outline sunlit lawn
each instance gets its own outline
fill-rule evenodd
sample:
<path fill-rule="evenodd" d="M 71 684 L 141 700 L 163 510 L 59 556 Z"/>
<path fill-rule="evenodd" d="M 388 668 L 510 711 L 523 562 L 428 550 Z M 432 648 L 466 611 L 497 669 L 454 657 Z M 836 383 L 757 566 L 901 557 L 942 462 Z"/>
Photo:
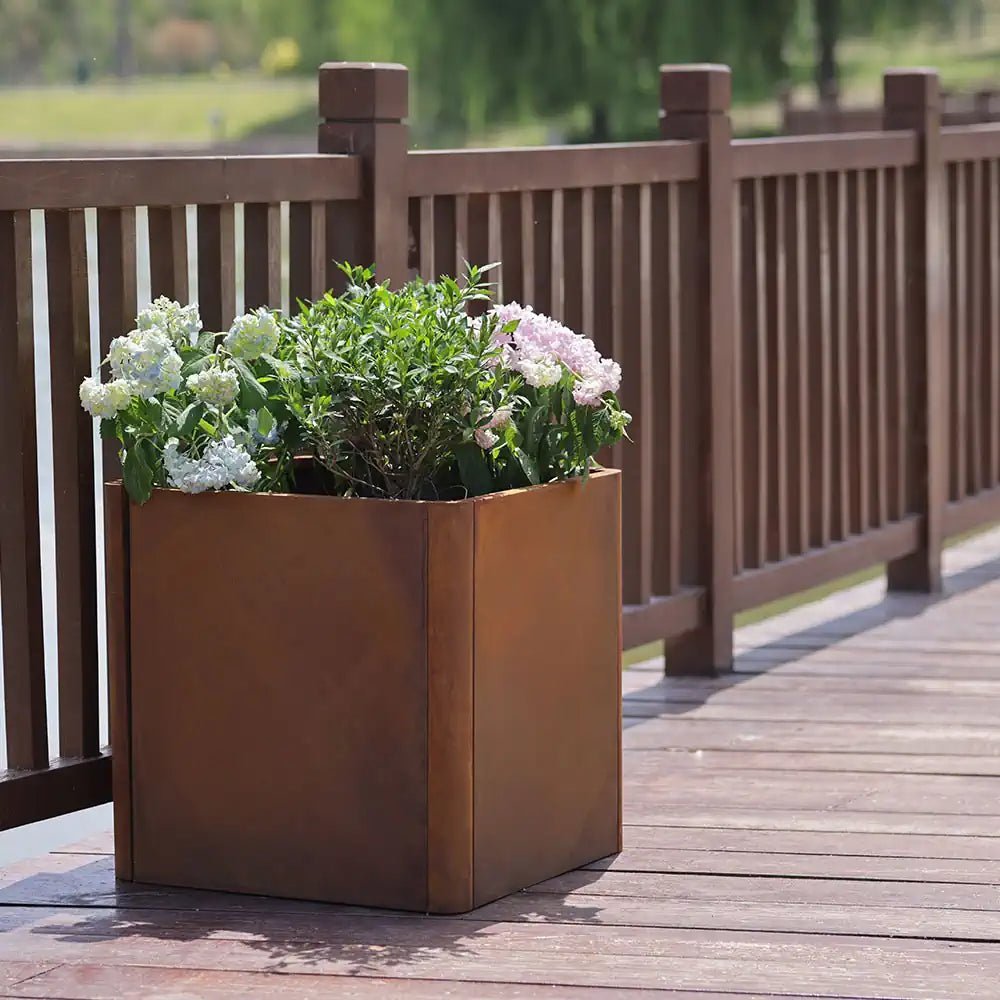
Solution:
<path fill-rule="evenodd" d="M 234 140 L 274 120 L 290 116 L 315 106 L 316 82 L 310 78 L 271 80 L 255 77 L 230 76 L 224 79 L 187 77 L 68 86 L 0 88 L 0 141 L 11 143 L 83 143 L 202 142 L 221 137 Z"/>

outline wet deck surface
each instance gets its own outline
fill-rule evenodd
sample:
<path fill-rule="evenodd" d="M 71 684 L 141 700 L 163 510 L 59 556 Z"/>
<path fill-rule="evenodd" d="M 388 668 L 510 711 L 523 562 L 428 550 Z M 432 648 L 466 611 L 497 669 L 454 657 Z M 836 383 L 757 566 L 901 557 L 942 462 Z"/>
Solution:
<path fill-rule="evenodd" d="M 27 998 L 268 998 L 357 997 L 467 998 L 656 996 L 713 1000 L 753 997 L 999 998 L 1000 988 L 1000 531 L 949 551 L 947 592 L 941 599 L 884 597 L 875 582 L 740 632 L 737 674 L 717 680 L 662 680 L 656 663 L 625 672 L 625 852 L 458 918 L 429 918 L 230 895 L 114 884 L 110 835 L 0 871 L 0 996 Z"/>

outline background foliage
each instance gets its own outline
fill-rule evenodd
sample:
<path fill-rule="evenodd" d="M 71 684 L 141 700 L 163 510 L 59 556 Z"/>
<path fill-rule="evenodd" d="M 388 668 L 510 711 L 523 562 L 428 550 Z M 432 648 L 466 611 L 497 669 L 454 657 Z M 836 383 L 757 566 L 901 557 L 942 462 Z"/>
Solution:
<path fill-rule="evenodd" d="M 312 77 L 319 62 L 337 58 L 404 61 L 414 73 L 414 119 L 419 131 L 445 133 L 454 141 L 493 124 L 567 118 L 580 138 L 640 137 L 656 129 L 649 110 L 656 107 L 657 68 L 662 62 L 723 61 L 733 68 L 737 100 L 749 101 L 772 96 L 778 83 L 811 80 L 819 65 L 828 85 L 836 70 L 837 44 L 847 38 L 913 31 L 951 31 L 961 24 L 974 35 L 993 0 L 502 0 L 84 0 L 4 0 L 0 7 L 0 83 L 84 82 L 140 74 L 261 74 Z"/>

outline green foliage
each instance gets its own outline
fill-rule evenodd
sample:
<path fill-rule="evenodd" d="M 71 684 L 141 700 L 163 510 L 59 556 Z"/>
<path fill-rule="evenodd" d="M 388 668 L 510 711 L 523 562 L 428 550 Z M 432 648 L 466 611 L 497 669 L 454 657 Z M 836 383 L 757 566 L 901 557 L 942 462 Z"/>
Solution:
<path fill-rule="evenodd" d="M 373 281 L 370 270 L 346 267 L 349 289 L 338 298 L 329 293 L 290 322 L 290 336 L 295 342 L 295 373 L 285 382 L 289 406 L 319 462 L 331 475 L 333 491 L 347 495 L 430 499 L 452 495 L 460 485 L 455 468 L 457 450 L 474 435 L 469 414 L 484 405 L 494 409 L 509 405 L 517 382 L 495 364 L 498 349 L 493 345 L 494 319 L 470 326 L 468 307 L 487 296 L 479 268 L 472 267 L 463 284 L 445 276 L 435 283 L 415 281 L 396 293 Z"/>
<path fill-rule="evenodd" d="M 610 390 L 584 405 L 573 397 L 581 376 L 551 354 L 546 360 L 556 371 L 552 383 L 533 384 L 521 373 L 516 349 L 509 343 L 519 324 L 492 310 L 471 321 L 468 313 L 489 299 L 483 270 L 472 265 L 461 282 L 445 276 L 432 283 L 416 280 L 396 292 L 374 282 L 370 270 L 345 267 L 350 286 L 341 297 L 328 294 L 287 324 L 287 340 L 294 344 L 295 358 L 285 385 L 289 409 L 321 466 L 329 473 L 328 489 L 339 494 L 393 498 L 449 499 L 544 483 L 571 476 L 586 476 L 599 449 L 620 440 L 629 419 Z M 567 340 L 593 346 L 564 328 L 557 327 Z M 531 316 L 554 327 L 553 320 Z"/>

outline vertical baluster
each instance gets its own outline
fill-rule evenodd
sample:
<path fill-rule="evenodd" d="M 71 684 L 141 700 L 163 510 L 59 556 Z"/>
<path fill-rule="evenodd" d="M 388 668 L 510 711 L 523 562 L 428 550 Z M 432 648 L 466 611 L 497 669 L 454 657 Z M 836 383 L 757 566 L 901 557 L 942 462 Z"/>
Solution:
<path fill-rule="evenodd" d="M 59 744 L 61 756 L 90 756 L 98 751 L 98 668 L 93 424 L 91 418 L 79 407 L 77 392 L 80 381 L 91 372 L 86 232 L 84 210 L 47 211 L 45 220 L 49 314 L 50 378 L 52 405 L 53 480 L 55 516 L 59 727 Z"/>
<path fill-rule="evenodd" d="M 848 206 L 847 173 L 837 170 L 835 187 L 836 197 L 836 297 L 835 380 L 836 440 L 837 444 L 835 474 L 835 529 L 839 540 L 850 535 L 850 461 L 849 438 L 850 416 L 848 354 L 848 289 L 849 285 L 848 256 Z"/>
<path fill-rule="evenodd" d="M 98 287 L 99 305 L 99 335 L 100 355 L 102 359 L 107 356 L 111 340 L 130 331 L 136 316 L 136 228 L 134 208 L 102 208 L 97 210 Z M 110 481 L 120 474 L 117 440 L 104 439 L 102 443 L 102 460 L 103 478 Z M 172 292 L 160 285 L 153 285 L 153 297 Z"/>
<path fill-rule="evenodd" d="M 808 316 L 808 280 L 806 230 L 806 176 L 797 173 L 790 181 L 794 209 L 788 214 L 787 231 L 787 243 L 794 248 L 790 256 L 793 268 L 793 275 L 788 282 L 794 296 L 794 307 L 789 313 L 794 334 L 790 341 L 794 413 L 790 418 L 795 439 L 795 445 L 791 460 L 790 499 L 795 527 L 793 549 L 798 553 L 806 552 L 810 545 L 809 504 L 810 498 L 809 449 L 810 445 L 809 382 L 809 357 L 812 341 Z"/>
<path fill-rule="evenodd" d="M 875 455 L 874 462 L 875 472 L 872 499 L 875 521 L 878 526 L 884 526 L 889 521 L 888 472 L 889 466 L 888 443 L 887 387 L 887 287 L 889 276 L 887 269 L 886 178 L 884 169 L 880 168 L 875 171 L 873 223 L 869 231 L 870 243 L 874 256 L 874 280 L 872 284 L 874 320 L 874 355 Z"/>
<path fill-rule="evenodd" d="M 427 280 L 435 280 L 439 275 L 434 257 L 435 240 L 434 233 L 435 223 L 434 200 L 433 196 L 423 196 L 420 200 L 420 273 Z"/>
<path fill-rule="evenodd" d="M 151 206 L 147 209 L 151 294 L 152 299 L 163 295 L 185 304 L 189 299 L 186 206 L 162 207 Z M 117 212 L 117 209 L 103 209 L 98 212 Z"/>
<path fill-rule="evenodd" d="M 674 443 L 679 431 L 677 415 L 680 406 L 679 371 L 679 276 L 677 272 L 677 231 L 676 184 L 656 184 L 650 189 L 650 208 L 649 245 L 652 330 L 652 368 L 655 393 L 650 400 L 654 421 L 653 460 L 654 464 L 653 523 L 653 592 L 662 596 L 676 593 L 680 584 L 680 517 L 679 450 Z"/>
<path fill-rule="evenodd" d="M 969 291 L 967 250 L 968 246 L 967 185 L 966 164 L 958 162 L 955 166 L 957 183 L 954 204 L 953 274 L 954 288 L 954 305 L 952 331 L 954 349 L 955 373 L 952 383 L 952 404 L 955 416 L 954 431 L 951 438 L 955 460 L 957 480 L 954 499 L 964 498 L 969 492 L 968 455 L 968 431 L 969 425 L 968 392 L 968 336 L 969 326 L 968 297 Z"/>
<path fill-rule="evenodd" d="M 564 220 L 564 193 L 560 188 L 551 193 L 551 225 L 549 251 L 551 274 L 551 293 L 550 312 L 553 317 L 561 321 L 565 319 L 565 291 Z"/>
<path fill-rule="evenodd" d="M 47 732 L 41 585 L 33 318 L 31 221 L 29 211 L 0 211 L 0 283 L 6 292 L 0 298 L 0 441 L 0 511 L 0 578 L 3 650 L 2 663 L 4 685 L 7 767 L 15 770 L 46 767 L 49 758 Z"/>
<path fill-rule="evenodd" d="M 265 305 L 275 309 L 281 306 L 281 224 L 279 204 L 253 203 L 244 205 L 244 305 L 247 310 Z M 326 284 L 326 274 L 321 283 Z"/>
<path fill-rule="evenodd" d="M 988 321 L 990 352 L 990 402 L 987 414 L 989 429 L 989 482 L 992 487 L 1000 486 L 1000 161 L 992 158 L 988 163 L 988 238 L 989 284 Z"/>
<path fill-rule="evenodd" d="M 582 275 L 582 197 L 580 189 L 571 189 L 563 192 L 563 233 L 561 250 L 563 295 L 563 320 L 571 329 L 579 331 L 583 326 L 583 299 L 584 291 Z"/>
<path fill-rule="evenodd" d="M 818 545 L 825 546 L 831 542 L 833 527 L 833 495 L 834 491 L 832 430 L 833 420 L 833 336 L 832 295 L 834 259 L 831 246 L 830 223 L 830 187 L 827 173 L 819 173 L 818 178 L 819 287 L 820 348 L 818 353 L 819 367 L 819 399 L 820 409 L 818 426 L 819 434 L 819 513 Z"/>
<path fill-rule="evenodd" d="M 505 193 L 500 196 L 500 241 L 503 252 L 501 257 L 502 265 L 503 301 L 525 301 L 523 281 L 523 251 L 521 198 L 518 193 Z"/>
<path fill-rule="evenodd" d="M 552 309 L 553 282 L 552 259 L 553 193 L 548 191 L 535 191 L 532 198 L 533 219 L 534 277 L 532 303 L 538 311 L 549 313 Z"/>
<path fill-rule="evenodd" d="M 639 400 L 638 423 L 640 430 L 638 438 L 638 471 L 637 476 L 640 549 L 639 594 L 643 602 L 648 602 L 652 595 L 654 520 L 653 487 L 654 479 L 654 448 L 655 444 L 653 406 L 654 402 L 652 248 L 652 202 L 650 185 L 644 184 L 639 187 L 637 204 L 639 236 L 638 288 L 631 291 L 638 293 L 638 350 Z"/>
<path fill-rule="evenodd" d="M 221 205 L 199 205 L 197 209 L 197 266 L 200 315 L 206 329 L 217 331 L 223 328 L 223 310 L 221 274 L 222 234 Z"/>
<path fill-rule="evenodd" d="M 458 224 L 456 198 L 452 196 L 437 196 L 433 199 L 434 219 L 433 225 L 435 278 L 445 275 L 454 275 L 457 269 L 456 250 L 457 240 L 456 233 Z"/>
<path fill-rule="evenodd" d="M 412 197 L 407 199 L 408 223 L 408 230 L 407 275 L 410 280 L 421 273 L 420 249 L 421 245 L 421 199 Z"/>
<path fill-rule="evenodd" d="M 520 197 L 521 233 L 522 289 L 523 300 L 525 304 L 533 304 L 535 300 L 535 243 L 534 230 L 535 226 L 534 209 L 534 193 L 530 191 L 522 191 Z"/>
<path fill-rule="evenodd" d="M 744 345 L 747 334 L 745 318 L 747 314 L 746 291 L 748 284 L 745 274 L 751 260 L 744 251 L 749 229 L 744 202 L 747 182 L 736 181 L 733 186 L 733 262 L 733 272 L 736 284 L 736 305 L 733 318 L 733 355 L 734 377 L 733 381 L 734 409 L 733 445 L 734 475 L 733 479 L 734 531 L 734 574 L 742 573 L 747 564 L 745 528 L 746 522 L 746 472 L 744 448 L 745 421 L 744 416 Z M 671 219 L 674 218 L 674 200 L 671 204 Z M 671 232 L 671 246 L 675 247 L 673 231 Z M 673 334 L 674 326 L 672 321 L 671 328 Z"/>
<path fill-rule="evenodd" d="M 968 232 L 970 273 L 968 322 L 969 356 L 969 380 L 966 390 L 970 404 L 970 418 L 967 438 L 969 479 L 968 488 L 971 494 L 979 493 L 983 485 L 983 445 L 982 424 L 983 402 L 982 384 L 984 368 L 982 299 L 984 295 L 983 274 L 984 253 L 983 234 L 983 202 L 982 161 L 976 160 L 967 165 L 970 173 L 969 188 L 970 207 Z"/>
<path fill-rule="evenodd" d="M 467 223 L 466 234 L 468 250 L 468 261 L 472 264 L 485 267 L 489 262 L 490 235 L 489 214 L 489 199 L 487 195 L 475 194 L 469 196 L 466 214 Z M 478 302 L 470 305 L 470 312 L 474 315 L 482 314 L 486 303 Z M 492 276 L 488 272 L 485 280 L 490 280 Z"/>
<path fill-rule="evenodd" d="M 759 415 L 763 402 L 759 394 L 758 366 L 759 362 L 757 347 L 759 332 L 758 231 L 762 221 L 758 211 L 756 195 L 758 183 L 753 178 L 742 182 L 744 197 L 742 208 L 741 241 L 742 274 L 741 279 L 741 307 L 738 311 L 741 318 L 740 341 L 737 357 L 741 365 L 735 378 L 741 385 L 736 412 L 741 434 L 742 471 L 742 508 L 739 518 L 742 523 L 744 544 L 744 566 L 749 569 L 761 566 L 760 550 L 764 539 L 759 525 L 762 516 L 759 482 L 760 457 L 763 443 Z"/>
<path fill-rule="evenodd" d="M 857 404 L 853 415 L 856 429 L 855 496 L 856 519 L 853 526 L 855 532 L 864 533 L 871 525 L 871 469 L 872 439 L 870 390 L 869 269 L 871 265 L 868 242 L 868 185 L 865 170 L 854 172 L 854 208 L 855 270 L 856 326 L 853 339 L 853 375 Z"/>
<path fill-rule="evenodd" d="M 501 194 L 491 193 L 488 197 L 488 263 L 497 265 L 490 274 L 490 279 L 494 285 L 495 300 L 499 302 L 506 301 L 505 297 L 503 277 L 503 245 L 502 210 Z"/>
<path fill-rule="evenodd" d="M 774 178 L 767 184 L 772 197 L 768 201 L 768 221 L 771 228 L 769 266 L 771 273 L 768 283 L 768 369 L 773 378 L 774 388 L 768 401 L 772 446 L 769 480 L 774 497 L 769 536 L 769 558 L 780 561 L 788 557 L 789 548 L 788 457 L 789 422 L 787 334 L 787 265 L 785 239 L 786 209 L 782 178 Z"/>
<path fill-rule="evenodd" d="M 669 352 L 667 385 L 669 418 L 669 435 L 667 443 L 669 458 L 669 489 L 668 516 L 670 546 L 668 588 L 669 593 L 678 592 L 682 582 L 681 486 L 682 434 L 682 383 L 681 267 L 680 214 L 677 182 L 668 185 L 668 236 Z"/>
<path fill-rule="evenodd" d="M 650 545 L 652 520 L 651 407 L 650 323 L 644 314 L 641 287 L 643 273 L 642 252 L 649 237 L 643 238 L 642 201 L 637 187 L 616 187 L 614 195 L 612 247 L 614 294 L 614 356 L 620 359 L 624 373 L 621 395 L 623 404 L 636 418 L 632 428 L 633 443 L 627 450 L 618 444 L 613 449 L 618 467 L 622 469 L 623 515 L 623 600 L 629 604 L 644 604 L 651 597 L 652 562 Z"/>
<path fill-rule="evenodd" d="M 457 274 L 463 271 L 470 258 L 468 234 L 468 219 L 469 199 L 468 195 L 461 194 L 454 197 L 454 262 L 453 273 Z"/>
<path fill-rule="evenodd" d="M 613 242 L 613 190 L 607 186 L 593 191 L 592 232 L 591 246 L 593 266 L 593 280 L 589 289 L 589 305 L 592 310 L 592 325 L 587 331 L 602 355 L 615 357 L 621 362 L 620 355 L 615 354 L 616 347 L 614 339 L 614 300 L 615 288 Z M 610 449 L 603 449 L 597 460 L 604 465 L 617 465 Z"/>
<path fill-rule="evenodd" d="M 757 459 L 754 477 L 756 488 L 756 529 L 757 547 L 754 556 L 755 565 L 762 566 L 768 561 L 768 534 L 770 509 L 769 472 L 769 453 L 774 444 L 769 438 L 768 407 L 769 403 L 768 374 L 768 316 L 766 276 L 767 258 L 766 215 L 763 178 L 754 178 L 753 183 L 753 212 L 755 223 L 754 271 L 756 296 L 755 339 L 753 354 L 755 361 L 755 401 L 757 444 Z"/>
<path fill-rule="evenodd" d="M 582 331 L 588 336 L 596 340 L 594 332 L 595 322 L 595 253 L 594 240 L 595 226 L 594 209 L 594 190 L 588 187 L 583 190 L 581 196 L 581 233 Z"/>
<path fill-rule="evenodd" d="M 325 227 L 326 219 L 325 204 L 321 202 L 292 202 L 289 206 L 289 287 L 290 311 L 297 312 L 297 301 L 313 301 L 325 291 L 326 253 Z"/>

